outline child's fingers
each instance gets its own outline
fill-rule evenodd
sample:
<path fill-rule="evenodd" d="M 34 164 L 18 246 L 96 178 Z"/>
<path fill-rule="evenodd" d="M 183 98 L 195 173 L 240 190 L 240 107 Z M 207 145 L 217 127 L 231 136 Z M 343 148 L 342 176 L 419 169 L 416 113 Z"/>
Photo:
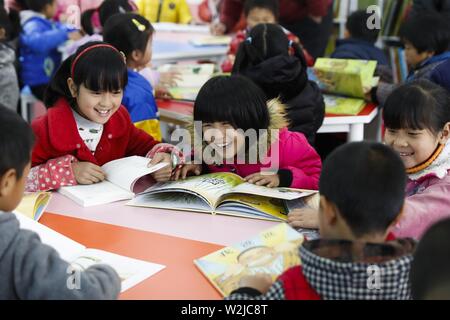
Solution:
<path fill-rule="evenodd" d="M 189 171 L 189 167 L 185 166 L 187 167 L 183 167 L 182 170 L 182 178 L 183 180 L 186 179 L 187 175 Z"/>
<path fill-rule="evenodd" d="M 288 224 L 293 227 L 296 228 L 303 228 L 305 227 L 305 223 L 302 221 L 298 221 L 299 220 L 295 221 L 288 221 Z"/>
<path fill-rule="evenodd" d="M 150 165 L 155 165 L 159 163 L 164 161 L 165 159 L 165 155 L 162 153 L 156 153 L 152 159 L 151 158 Z"/>
<path fill-rule="evenodd" d="M 248 182 L 255 177 L 260 176 L 260 174 L 258 173 L 253 173 L 255 174 L 251 174 L 245 177 L 244 180 Z"/>

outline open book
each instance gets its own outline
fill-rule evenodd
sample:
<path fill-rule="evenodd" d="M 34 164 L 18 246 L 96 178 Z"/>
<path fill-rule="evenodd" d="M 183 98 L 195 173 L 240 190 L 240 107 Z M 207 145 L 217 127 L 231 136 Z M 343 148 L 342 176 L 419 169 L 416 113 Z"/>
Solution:
<path fill-rule="evenodd" d="M 19 212 L 36 221 L 38 221 L 44 212 L 51 198 L 51 192 L 36 192 L 34 193 L 26 193 L 22 199 L 19 205 L 16 209 L 17 212 Z"/>
<path fill-rule="evenodd" d="M 158 68 L 158 72 L 175 72 L 179 73 L 180 80 L 176 80 L 177 86 L 169 88 L 169 93 L 172 95 L 173 99 L 194 101 L 201 87 L 211 78 L 214 73 L 214 64 L 208 63 L 206 64 L 165 64 Z"/>
<path fill-rule="evenodd" d="M 317 83 L 322 91 L 328 94 L 325 98 L 326 113 L 356 115 L 364 108 L 365 104 L 364 98 L 371 89 L 377 85 L 379 78 L 373 76 L 377 65 L 377 61 L 344 59 L 318 58 L 313 68 L 308 70 L 308 74 L 309 78 Z"/>
<path fill-rule="evenodd" d="M 270 274 L 274 280 L 282 273 L 289 268 L 300 264 L 300 260 L 298 249 L 304 239 L 302 235 L 285 223 L 281 223 L 267 230 L 262 232 L 257 236 L 253 238 L 225 248 L 198 259 L 193 262 L 214 286 L 223 296 L 227 296 L 233 291 L 239 287 L 239 282 L 242 277 L 248 275 L 254 275 L 260 273 Z"/>
<path fill-rule="evenodd" d="M 42 242 L 54 248 L 59 254 L 61 258 L 69 262 L 75 269 L 84 270 L 90 266 L 96 264 L 105 264 L 109 265 L 115 269 L 122 281 L 121 293 L 165 268 L 163 265 L 142 261 L 100 250 L 94 249 L 88 249 L 84 246 L 49 228 L 17 212 L 16 216 L 20 223 L 21 228 L 31 230 L 35 232 L 39 235 Z"/>
<path fill-rule="evenodd" d="M 147 168 L 147 166 L 151 159 L 138 156 L 131 156 L 106 163 L 101 167 L 106 175 L 106 180 L 99 183 L 88 185 L 79 185 L 60 188 L 58 191 L 82 206 L 90 206 L 104 204 L 117 201 L 131 199 L 135 194 L 145 190 L 154 183 L 154 179 L 149 175 L 168 165 L 167 163 L 161 163 Z"/>
<path fill-rule="evenodd" d="M 204 175 L 190 177 L 185 180 L 161 183 L 156 184 L 134 198 L 128 205 L 135 206 L 161 208 L 229 215 L 266 220 L 285 221 L 288 209 L 285 202 L 307 197 L 316 193 L 316 191 L 292 189 L 288 188 L 268 188 L 248 183 L 238 175 L 231 173 L 212 173 Z"/>

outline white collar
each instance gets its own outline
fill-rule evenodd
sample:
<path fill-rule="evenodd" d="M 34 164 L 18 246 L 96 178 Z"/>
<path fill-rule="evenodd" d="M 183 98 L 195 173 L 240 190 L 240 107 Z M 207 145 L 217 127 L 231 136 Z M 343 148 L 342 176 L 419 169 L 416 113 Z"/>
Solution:
<path fill-rule="evenodd" d="M 450 139 L 444 147 L 441 153 L 432 164 L 423 170 L 416 173 L 411 174 L 407 175 L 410 180 L 418 180 L 428 175 L 433 175 L 442 180 L 447 175 L 450 168 Z"/>

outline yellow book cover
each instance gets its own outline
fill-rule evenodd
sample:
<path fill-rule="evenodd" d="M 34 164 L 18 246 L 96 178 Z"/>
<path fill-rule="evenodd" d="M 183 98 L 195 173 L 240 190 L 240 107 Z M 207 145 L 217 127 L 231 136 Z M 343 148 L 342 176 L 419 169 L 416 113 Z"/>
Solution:
<path fill-rule="evenodd" d="M 21 213 L 34 220 L 38 221 L 44 212 L 51 198 L 51 192 L 37 192 L 35 193 L 29 193 L 25 194 L 15 211 Z"/>
<path fill-rule="evenodd" d="M 193 262 L 206 277 L 223 296 L 228 296 L 231 292 L 239 287 L 239 281 L 243 276 L 261 273 L 270 274 L 274 280 L 282 273 L 289 268 L 300 264 L 300 259 L 298 251 L 299 247 L 305 238 L 286 223 L 280 223 L 273 227 L 260 233 L 259 235 L 253 238 L 225 248 L 198 259 Z"/>
<path fill-rule="evenodd" d="M 362 99 L 349 98 L 340 96 L 324 95 L 324 99 L 326 111 L 327 114 L 351 115 L 356 115 L 360 113 L 367 103 Z"/>
<path fill-rule="evenodd" d="M 318 58 L 313 69 L 314 72 L 312 80 L 316 80 L 322 90 L 329 93 L 340 94 L 352 97 L 360 98 L 364 98 L 366 93 L 374 86 L 374 73 L 377 65 L 377 61 L 344 59 Z"/>

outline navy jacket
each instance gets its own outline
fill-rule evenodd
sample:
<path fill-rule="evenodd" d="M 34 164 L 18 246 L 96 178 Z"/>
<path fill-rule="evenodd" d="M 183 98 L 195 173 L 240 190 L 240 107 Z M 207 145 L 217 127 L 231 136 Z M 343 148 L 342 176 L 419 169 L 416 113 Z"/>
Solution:
<path fill-rule="evenodd" d="M 336 50 L 332 53 L 331 58 L 346 59 L 374 60 L 378 62 L 378 65 L 388 65 L 388 60 L 386 56 L 382 50 L 378 48 L 373 44 L 369 42 L 362 40 L 352 38 L 348 39 L 341 39 L 337 40 L 336 45 Z"/>

